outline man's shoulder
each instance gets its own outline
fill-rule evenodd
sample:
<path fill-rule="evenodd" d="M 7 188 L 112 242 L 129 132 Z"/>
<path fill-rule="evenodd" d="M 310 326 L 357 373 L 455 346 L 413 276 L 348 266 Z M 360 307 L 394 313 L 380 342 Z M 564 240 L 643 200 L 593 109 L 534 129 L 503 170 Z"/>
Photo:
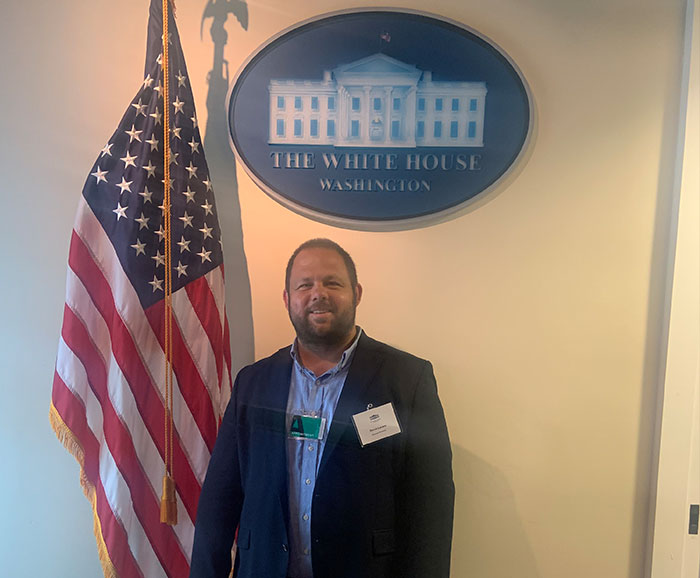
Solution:
<path fill-rule="evenodd" d="M 287 346 L 270 355 L 242 368 L 238 374 L 238 379 L 244 379 L 262 373 L 277 369 L 282 369 L 287 366 L 291 366 L 292 362 L 290 352 L 291 346 Z"/>
<path fill-rule="evenodd" d="M 371 338 L 364 331 L 358 344 L 358 349 L 377 356 L 394 363 L 401 364 L 405 364 L 410 367 L 414 367 L 418 365 L 431 365 L 429 361 L 384 342 Z"/>

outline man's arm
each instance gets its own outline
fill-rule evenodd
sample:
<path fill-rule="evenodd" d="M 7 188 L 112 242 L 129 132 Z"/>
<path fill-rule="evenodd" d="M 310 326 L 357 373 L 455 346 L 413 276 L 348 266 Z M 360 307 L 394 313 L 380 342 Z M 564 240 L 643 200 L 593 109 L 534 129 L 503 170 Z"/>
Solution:
<path fill-rule="evenodd" d="M 402 551 L 398 559 L 402 569 L 397 575 L 407 578 L 449 578 L 454 505 L 454 487 L 452 473 L 452 455 L 444 413 L 437 394 L 437 387 L 430 362 L 425 362 L 416 390 L 408 423 L 404 424 L 407 436 L 404 476 L 399 494 L 401 503 L 399 507 L 400 515 L 398 543 Z"/>
<path fill-rule="evenodd" d="M 240 517 L 243 498 L 241 483 L 237 438 L 236 392 L 238 385 L 234 385 L 234 394 L 227 408 L 220 428 L 199 499 L 190 574 L 190 578 L 228 578 L 231 567 L 231 551 Z"/>

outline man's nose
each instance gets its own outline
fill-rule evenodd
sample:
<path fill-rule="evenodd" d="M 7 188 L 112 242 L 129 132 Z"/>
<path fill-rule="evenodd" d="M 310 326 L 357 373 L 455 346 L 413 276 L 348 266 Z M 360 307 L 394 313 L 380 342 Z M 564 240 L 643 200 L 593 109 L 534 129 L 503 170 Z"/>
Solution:
<path fill-rule="evenodd" d="M 319 282 L 313 284 L 312 291 L 311 295 L 313 300 L 327 299 L 328 296 L 327 289 L 323 283 Z"/>

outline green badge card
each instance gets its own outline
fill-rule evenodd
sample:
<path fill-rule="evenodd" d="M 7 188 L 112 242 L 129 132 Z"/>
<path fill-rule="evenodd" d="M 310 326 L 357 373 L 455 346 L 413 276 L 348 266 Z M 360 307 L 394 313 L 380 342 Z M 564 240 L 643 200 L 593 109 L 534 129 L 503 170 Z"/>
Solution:
<path fill-rule="evenodd" d="M 296 439 L 310 439 L 319 440 L 323 438 L 323 434 L 325 427 L 325 418 L 298 414 L 294 414 L 290 425 L 289 436 Z"/>

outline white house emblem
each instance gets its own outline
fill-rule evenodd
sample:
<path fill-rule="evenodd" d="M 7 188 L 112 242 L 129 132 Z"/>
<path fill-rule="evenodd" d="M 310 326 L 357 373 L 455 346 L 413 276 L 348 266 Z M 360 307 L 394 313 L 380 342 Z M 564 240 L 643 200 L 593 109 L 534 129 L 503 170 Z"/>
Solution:
<path fill-rule="evenodd" d="M 532 108 L 527 84 L 513 63 L 496 45 L 475 31 L 434 16 L 391 9 L 351 11 L 320 17 L 277 35 L 253 54 L 232 83 L 228 104 L 228 120 L 232 146 L 249 175 L 269 195 L 287 207 L 308 217 L 338 226 L 374 230 L 400 229 L 424 225 L 458 210 L 495 187 L 502 178 L 522 156 L 532 127 Z"/>

